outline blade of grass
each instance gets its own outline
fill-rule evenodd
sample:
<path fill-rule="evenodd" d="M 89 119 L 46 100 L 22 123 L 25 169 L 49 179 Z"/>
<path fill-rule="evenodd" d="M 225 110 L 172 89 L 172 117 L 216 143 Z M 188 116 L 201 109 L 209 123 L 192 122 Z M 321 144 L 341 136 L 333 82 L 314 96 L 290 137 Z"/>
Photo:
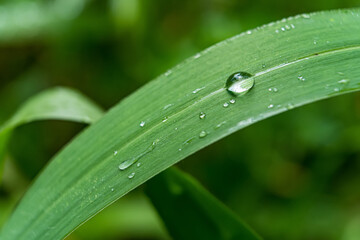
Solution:
<path fill-rule="evenodd" d="M 76 91 L 66 88 L 57 88 L 47 90 L 31 98 L 14 114 L 12 118 L 3 125 L 0 129 L 0 176 L 1 176 L 6 149 L 7 144 L 14 129 L 20 125 L 35 121 L 44 120 L 64 120 L 90 124 L 96 121 L 103 115 L 103 111 L 94 103 Z"/>
<path fill-rule="evenodd" d="M 360 22 L 359 9 L 306 14 L 277 22 L 247 32 L 218 44 L 187 60 L 153 81 L 122 101 L 97 122 L 83 132 L 55 157 L 30 188 L 1 232 L 1 237 L 8 239 L 60 239 L 108 205 L 160 172 L 202 148 L 238 130 L 256 122 L 296 107 L 319 100 L 360 89 L 360 70 L 358 66 L 360 59 Z M 243 96 L 236 99 L 236 103 L 224 109 L 223 104 L 232 98 L 224 87 L 229 75 L 238 71 L 245 71 L 251 73 L 255 81 L 253 89 Z M 130 164 L 137 161 L 141 163 L 141 168 Z M 199 118 L 200 111 L 206 113 L 206 118 Z M 127 165 L 132 165 L 123 170 L 119 170 L 119 164 L 122 168 Z M 275 86 L 278 91 L 268 91 Z M 145 122 L 144 127 L 139 126 L 141 121 Z"/>
<path fill-rule="evenodd" d="M 145 190 L 164 222 L 170 234 L 174 240 L 179 240 L 186 239 L 190 240 L 205 239 L 209 240 L 228 239 L 242 239 L 246 240 L 257 239 L 261 239 L 244 223 L 240 220 L 225 206 L 208 192 L 194 179 L 190 176 L 175 168 L 170 168 L 147 182 Z"/>

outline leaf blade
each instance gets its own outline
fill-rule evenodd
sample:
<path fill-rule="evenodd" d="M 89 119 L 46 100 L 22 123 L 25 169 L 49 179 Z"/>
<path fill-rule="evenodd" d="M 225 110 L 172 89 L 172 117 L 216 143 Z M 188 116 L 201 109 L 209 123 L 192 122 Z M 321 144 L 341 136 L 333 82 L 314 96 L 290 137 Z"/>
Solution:
<path fill-rule="evenodd" d="M 171 235 L 175 240 L 186 239 L 241 239 L 248 240 L 252 239 L 257 240 L 261 239 L 258 235 L 239 219 L 224 205 L 207 191 L 194 179 L 176 168 L 172 167 L 147 182 L 145 191 L 161 216 Z"/>
<path fill-rule="evenodd" d="M 324 12 L 300 16 L 277 22 L 240 35 L 216 45 L 189 59 L 136 92 L 112 109 L 99 121 L 83 132 L 65 149 L 59 153 L 26 194 L 13 216 L 3 230 L 1 235 L 11 239 L 59 239 L 64 237 L 75 228 L 114 201 L 150 178 L 189 155 L 233 132 L 266 118 L 304 104 L 340 94 L 359 90 L 360 70 L 356 67 L 360 57 L 359 37 L 360 23 L 359 10 Z M 223 108 L 223 104 L 231 98 L 223 87 L 229 74 L 240 70 L 255 74 L 255 87 L 244 97 L 236 99 L 236 104 L 229 108 Z M 140 156 L 141 168 L 132 167 L 120 172 L 118 166 L 122 162 L 135 157 Z M 343 72 L 350 81 L 342 86 L 339 82 L 343 77 L 336 73 Z M 153 150 L 143 154 L 152 142 L 158 142 Z M 269 92 L 268 88 L 275 86 L 280 90 L 276 93 Z M 206 112 L 206 119 L 199 119 L 199 112 Z M 208 133 L 206 137 L 200 138 L 199 133 L 204 130 Z M 273 69 L 260 75 L 265 63 L 265 69 Z M 298 80 L 299 74 L 306 79 L 305 83 Z M 143 128 L 138 125 L 141 121 L 147 122 Z M 135 176 L 131 180 L 127 177 L 134 172 Z M 114 157 L 114 150 L 119 153 Z M 112 193 L 111 188 L 118 189 Z M 342 89 L 334 91 L 338 87 Z"/>

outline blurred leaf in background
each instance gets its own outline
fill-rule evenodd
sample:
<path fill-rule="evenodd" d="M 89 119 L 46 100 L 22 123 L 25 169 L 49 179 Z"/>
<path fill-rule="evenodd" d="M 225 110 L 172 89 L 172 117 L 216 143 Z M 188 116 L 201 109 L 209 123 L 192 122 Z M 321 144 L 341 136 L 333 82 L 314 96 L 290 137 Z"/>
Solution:
<path fill-rule="evenodd" d="M 155 1 L 129 0 L 3 0 L 0 5 L 0 123 L 7 119 L 24 100 L 44 89 L 60 85 L 78 89 L 107 109 L 161 73 L 195 53 L 221 40 L 266 23 L 299 13 L 360 6 L 360 0 L 276 1 L 254 0 L 201 0 L 191 1 L 161 0 Z M 247 221 L 266 239 L 308 239 L 325 240 L 340 239 L 349 240 L 358 239 L 360 208 L 360 148 L 360 94 L 355 93 L 300 108 L 254 125 L 222 140 L 190 157 L 195 161 L 187 160 L 180 162 L 179 167 L 197 178 L 218 198 Z M 18 163 L 28 155 L 44 164 L 64 143 L 81 130 L 83 126 L 53 122 L 45 124 L 32 124 L 18 129 L 14 136 L 19 145 L 11 148 L 10 159 L 16 160 L 7 164 L 6 185 L 0 186 L 0 222 L 4 221 L 2 213 L 10 210 L 35 175 L 29 174 Z M 133 219 L 127 230 L 122 227 L 126 221 L 121 220 L 109 224 L 105 219 L 124 219 L 116 213 L 123 212 L 121 201 L 90 220 L 91 231 L 86 230 L 86 224 L 73 233 L 68 239 L 104 239 L 96 231 L 102 232 L 109 227 L 121 230 L 112 232 L 107 239 L 157 239 L 166 236 L 152 208 L 145 201 L 141 193 L 131 193 L 127 198 L 132 202 L 142 201 L 141 207 L 144 217 L 135 206 L 133 213 L 141 224 Z M 36 149 L 29 149 L 30 141 L 37 141 Z M 137 235 L 140 225 L 148 234 Z M 46 142 L 42 139 L 50 134 L 54 140 Z"/>

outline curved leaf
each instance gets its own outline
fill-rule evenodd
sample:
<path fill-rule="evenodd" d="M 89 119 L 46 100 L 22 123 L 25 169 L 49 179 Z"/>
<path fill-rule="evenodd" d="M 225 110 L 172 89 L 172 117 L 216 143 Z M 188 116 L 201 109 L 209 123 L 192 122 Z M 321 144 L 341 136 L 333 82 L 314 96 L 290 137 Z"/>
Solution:
<path fill-rule="evenodd" d="M 103 114 L 102 110 L 97 105 L 76 91 L 66 88 L 56 88 L 44 91 L 28 100 L 14 115 L 11 119 L 4 124 L 0 129 L 0 175 L 3 164 L 4 156 L 6 152 L 6 146 L 13 130 L 17 127 L 23 124 L 35 121 L 44 120 L 65 120 L 86 123 L 92 123 L 99 119 Z"/>
<path fill-rule="evenodd" d="M 78 226 L 105 207 L 150 178 L 189 155 L 210 144 L 232 133 L 253 123 L 295 107 L 329 97 L 360 89 L 360 70 L 358 66 L 360 59 L 360 23 L 359 10 L 344 10 L 302 15 L 273 23 L 245 33 L 220 43 L 189 59 L 156 79 L 122 101 L 97 122 L 83 132 L 55 157 L 34 183 L 22 200 L 1 233 L 3 239 L 61 239 Z M 222 106 L 232 98 L 223 86 L 231 73 L 244 71 L 252 74 L 256 85 L 246 94 L 235 99 L 237 103 Z M 205 113 L 206 117 L 198 118 L 201 112 Z M 135 162 L 141 162 L 141 166 L 137 168 Z"/>
<path fill-rule="evenodd" d="M 167 228 L 174 240 L 181 240 L 185 239 L 190 240 L 205 239 L 209 240 L 228 239 L 259 240 L 261 238 L 243 222 L 237 218 L 235 214 L 203 188 L 195 179 L 179 170 L 174 167 L 172 167 L 147 182 L 146 187 L 146 192 L 162 218 Z"/>

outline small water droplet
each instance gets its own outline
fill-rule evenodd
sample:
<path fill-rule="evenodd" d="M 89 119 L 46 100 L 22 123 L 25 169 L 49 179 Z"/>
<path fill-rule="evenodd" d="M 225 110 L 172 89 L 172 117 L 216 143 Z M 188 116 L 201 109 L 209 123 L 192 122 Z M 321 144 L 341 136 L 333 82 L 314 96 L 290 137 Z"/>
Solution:
<path fill-rule="evenodd" d="M 234 99 L 230 99 L 229 103 L 230 102 L 232 104 L 233 104 L 237 101 Z"/>
<path fill-rule="evenodd" d="M 137 167 L 140 167 L 141 165 L 140 161 L 139 163 L 136 164 Z"/>
<path fill-rule="evenodd" d="M 276 28 L 275 33 L 279 33 L 279 30 L 277 29 Z"/>
<path fill-rule="evenodd" d="M 203 88 L 198 88 L 192 91 L 193 94 L 195 94 L 204 89 L 206 87 L 201 87 Z"/>
<path fill-rule="evenodd" d="M 181 147 L 180 149 L 179 147 L 178 151 L 182 151 Z"/>
<path fill-rule="evenodd" d="M 165 72 L 165 76 L 170 76 L 168 75 L 172 74 L 172 70 L 167 70 L 169 71 Z"/>
<path fill-rule="evenodd" d="M 200 132 L 199 137 L 202 138 L 206 137 L 207 136 L 207 132 L 203 130 L 203 131 Z"/>
<path fill-rule="evenodd" d="M 227 122 L 225 121 L 224 121 L 220 123 L 215 126 L 214 128 L 217 129 L 219 128 Z"/>
<path fill-rule="evenodd" d="M 281 31 L 283 31 L 283 32 L 287 30 L 283 27 L 281 27 Z"/>
<path fill-rule="evenodd" d="M 310 15 L 308 14 L 302 14 L 301 17 L 304 18 L 309 19 L 310 17 Z"/>
<path fill-rule="evenodd" d="M 249 35 L 253 32 L 249 30 L 250 31 L 245 32 Z"/>
<path fill-rule="evenodd" d="M 140 127 L 144 127 L 145 126 L 145 122 L 143 121 L 140 122 Z"/>
<path fill-rule="evenodd" d="M 236 96 L 240 96 L 246 94 L 253 87 L 255 82 L 254 79 L 251 74 L 250 74 L 246 72 L 237 72 L 235 73 L 234 73 L 227 79 L 226 86 L 227 91 L 232 95 Z"/>
<path fill-rule="evenodd" d="M 338 88 L 334 88 L 335 93 L 336 92 L 339 92 L 341 90 Z"/>
<path fill-rule="evenodd" d="M 114 188 L 111 188 L 111 192 L 114 192 Z"/>
<path fill-rule="evenodd" d="M 313 42 L 315 46 L 317 43 L 317 41 L 315 40 Z"/>
<path fill-rule="evenodd" d="M 276 87 L 272 87 L 267 90 L 270 92 L 276 92 L 274 93 L 278 92 L 278 89 Z"/>
<path fill-rule="evenodd" d="M 172 104 L 167 104 L 169 105 L 165 105 L 163 108 L 163 110 L 165 110 L 171 107 L 172 106 L 174 105 Z"/>
<path fill-rule="evenodd" d="M 274 107 L 274 104 L 270 104 L 269 106 L 268 104 L 268 109 L 270 109 Z"/>
<path fill-rule="evenodd" d="M 173 129 L 177 131 L 179 129 L 177 127 Z"/>
<path fill-rule="evenodd" d="M 285 27 L 288 31 L 289 30 L 292 28 L 288 25 L 285 25 Z"/>
<path fill-rule="evenodd" d="M 204 119 L 206 116 L 207 115 L 203 112 L 202 111 L 199 115 L 200 120 L 201 119 Z"/>
<path fill-rule="evenodd" d="M 135 172 L 133 172 L 127 176 L 129 177 L 127 178 L 131 179 L 135 176 Z"/>
<path fill-rule="evenodd" d="M 118 153 L 118 151 L 114 151 L 114 155 L 115 157 Z"/>
<path fill-rule="evenodd" d="M 290 24 L 291 28 L 295 29 L 295 25 L 291 24 L 291 26 Z"/>
<path fill-rule="evenodd" d="M 168 119 L 168 117 L 164 117 L 162 121 L 162 122 L 166 122 Z"/>
<path fill-rule="evenodd" d="M 118 168 L 121 170 L 124 170 L 130 167 L 131 166 L 141 158 L 155 149 L 156 146 L 159 141 L 159 139 L 156 139 L 145 151 L 134 157 L 124 161 L 120 164 Z"/>
<path fill-rule="evenodd" d="M 262 68 L 265 68 L 266 66 L 266 64 L 262 64 Z"/>
<path fill-rule="evenodd" d="M 194 55 L 194 59 L 197 59 L 201 57 L 201 54 L 200 53 L 196 53 L 198 54 Z"/>
<path fill-rule="evenodd" d="M 188 139 L 183 142 L 183 145 L 187 145 L 191 143 L 195 138 L 196 137 L 192 137 Z"/>
<path fill-rule="evenodd" d="M 294 108 L 294 105 L 292 103 L 288 103 L 286 106 L 287 109 L 289 110 Z"/>
<path fill-rule="evenodd" d="M 223 105 L 224 108 L 227 108 L 229 105 L 226 101 Z"/>
<path fill-rule="evenodd" d="M 298 79 L 301 81 L 306 81 L 306 80 L 303 76 L 299 76 Z"/>
<path fill-rule="evenodd" d="M 349 81 L 348 79 L 341 79 L 343 80 L 339 80 L 338 83 L 342 84 L 346 84 L 350 82 Z"/>
<path fill-rule="evenodd" d="M 344 75 L 344 73 L 342 72 L 336 72 L 340 75 Z"/>

